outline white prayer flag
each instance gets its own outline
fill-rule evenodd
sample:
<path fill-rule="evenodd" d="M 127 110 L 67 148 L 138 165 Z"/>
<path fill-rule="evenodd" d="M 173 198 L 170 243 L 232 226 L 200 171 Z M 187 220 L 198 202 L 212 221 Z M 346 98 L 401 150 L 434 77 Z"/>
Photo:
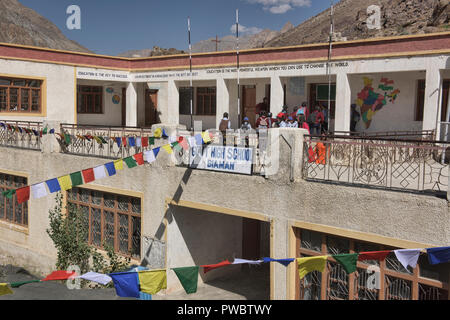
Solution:
<path fill-rule="evenodd" d="M 37 184 L 31 186 L 31 192 L 34 200 L 45 196 L 48 194 L 44 182 Z"/>
<path fill-rule="evenodd" d="M 141 147 L 142 146 L 142 142 L 141 137 L 136 137 L 136 145 L 137 147 Z"/>
<path fill-rule="evenodd" d="M 156 160 L 153 150 L 146 150 L 148 151 L 144 151 L 144 160 L 148 162 L 149 163 L 151 163 L 155 161 Z"/>
<path fill-rule="evenodd" d="M 413 268 L 415 268 L 421 251 L 423 250 L 421 249 L 401 249 L 397 250 L 393 250 L 396 256 L 399 261 L 403 266 L 406 270 L 408 265 L 412 267 Z"/>
<path fill-rule="evenodd" d="M 104 165 L 103 165 L 93 168 L 94 174 L 95 179 L 98 180 L 106 177 L 105 168 L 104 170 Z"/>
<path fill-rule="evenodd" d="M 190 147 L 195 147 L 197 145 L 195 137 L 191 137 L 193 136 L 189 137 L 188 136 L 188 140 Z"/>
<path fill-rule="evenodd" d="M 112 279 L 111 277 L 105 274 L 102 274 L 94 272 L 89 272 L 77 277 L 83 279 L 90 281 L 91 281 L 105 285 L 109 283 Z"/>
<path fill-rule="evenodd" d="M 245 259 L 235 258 L 232 264 L 246 264 L 244 263 L 253 264 L 260 264 L 264 261 L 262 260 L 249 260 Z"/>

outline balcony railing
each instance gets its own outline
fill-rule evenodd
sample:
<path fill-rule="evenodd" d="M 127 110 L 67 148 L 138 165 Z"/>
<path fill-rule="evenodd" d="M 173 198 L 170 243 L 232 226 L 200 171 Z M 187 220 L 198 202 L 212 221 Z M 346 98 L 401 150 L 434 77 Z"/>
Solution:
<path fill-rule="evenodd" d="M 333 136 L 325 138 L 313 138 L 306 136 L 304 145 L 303 176 L 305 180 L 325 181 L 346 184 L 384 188 L 394 190 L 428 192 L 434 193 L 439 192 L 446 192 L 448 187 L 448 164 L 450 159 L 446 153 L 450 145 L 444 142 L 440 142 L 417 140 L 393 140 L 353 138 L 346 136 Z"/>
<path fill-rule="evenodd" d="M 41 150 L 41 131 L 43 128 L 42 122 L 20 121 L 10 121 L 0 120 L 0 146 L 4 147 L 8 147 L 32 150 Z"/>

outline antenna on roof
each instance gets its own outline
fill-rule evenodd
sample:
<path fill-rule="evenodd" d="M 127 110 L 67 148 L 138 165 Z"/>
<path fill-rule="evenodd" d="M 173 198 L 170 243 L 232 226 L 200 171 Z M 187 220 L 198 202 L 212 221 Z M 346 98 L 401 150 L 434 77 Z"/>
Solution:
<path fill-rule="evenodd" d="M 188 17 L 188 33 L 189 51 L 190 71 L 190 110 L 191 126 L 191 130 L 193 130 L 193 88 L 192 69 L 192 55 L 191 36 L 190 21 L 190 17 Z"/>
<path fill-rule="evenodd" d="M 334 31 L 333 14 L 333 0 L 330 0 L 331 7 L 330 14 L 330 29 L 329 40 L 328 61 L 327 65 L 328 81 L 328 99 L 327 126 L 327 132 L 329 132 L 330 125 L 330 121 L 331 99 L 331 65 L 332 43 L 332 39 Z"/>

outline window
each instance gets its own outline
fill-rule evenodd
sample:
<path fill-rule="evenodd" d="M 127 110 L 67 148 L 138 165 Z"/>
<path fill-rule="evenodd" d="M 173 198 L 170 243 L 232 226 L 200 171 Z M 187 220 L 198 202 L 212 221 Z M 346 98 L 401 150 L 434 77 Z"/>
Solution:
<path fill-rule="evenodd" d="M 216 113 L 216 88 L 214 87 L 201 87 L 197 88 L 197 102 L 196 115 L 215 115 Z"/>
<path fill-rule="evenodd" d="M 140 259 L 141 241 L 141 199 L 139 198 L 87 189 L 75 188 L 68 191 L 68 203 L 75 205 L 80 210 L 84 213 L 89 224 L 89 230 L 88 243 L 98 248 L 103 249 L 105 243 L 113 247 L 116 252 L 125 256 L 136 259 Z"/>
<path fill-rule="evenodd" d="M 0 112 L 4 112 L 37 113 L 41 112 L 41 90 L 42 80 L 21 79 L 5 78 L 0 78 Z"/>
<path fill-rule="evenodd" d="M 296 272 L 296 298 L 304 300 L 449 300 L 449 273 L 450 263 L 430 265 L 426 255 L 420 255 L 416 268 L 405 269 L 396 258 L 395 254 L 391 252 L 384 261 L 357 261 L 357 271 L 351 274 L 347 274 L 340 263 L 329 257 L 324 272 L 315 271 L 307 274 L 301 281 L 298 276 Z M 365 242 L 302 229 L 295 229 L 297 240 L 297 257 L 318 256 L 368 251 L 389 250 L 397 249 L 373 243 Z M 371 285 L 373 278 L 373 268 L 379 268 L 380 280 L 380 290 Z"/>
<path fill-rule="evenodd" d="M 98 114 L 103 112 L 103 86 L 87 86 L 79 85 L 77 89 L 77 112 L 80 113 L 94 114 Z"/>
<path fill-rule="evenodd" d="M 17 199 L 15 193 L 11 199 L 3 196 L 3 192 L 8 190 L 15 189 L 22 187 L 27 186 L 27 178 L 0 173 L 0 220 L 6 221 L 12 223 L 22 226 L 28 226 L 28 203 L 26 202 L 18 205 Z"/>
<path fill-rule="evenodd" d="M 190 110 L 191 92 L 191 88 L 189 87 L 180 87 L 179 90 L 179 113 L 183 115 L 190 115 Z"/>

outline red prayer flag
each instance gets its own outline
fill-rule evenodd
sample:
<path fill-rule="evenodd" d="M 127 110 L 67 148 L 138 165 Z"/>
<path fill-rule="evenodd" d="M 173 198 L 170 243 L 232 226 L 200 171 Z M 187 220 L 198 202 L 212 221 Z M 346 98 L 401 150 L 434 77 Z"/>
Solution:
<path fill-rule="evenodd" d="M 227 265 L 231 265 L 231 263 L 227 260 L 226 260 L 219 263 L 211 265 L 202 265 L 201 267 L 205 268 L 204 269 L 204 273 L 206 273 L 214 269 L 222 267 Z"/>
<path fill-rule="evenodd" d="M 148 137 L 142 137 L 141 141 L 142 147 L 148 147 L 149 143 L 148 145 L 149 142 Z"/>
<path fill-rule="evenodd" d="M 16 195 L 18 203 L 20 204 L 29 200 L 30 196 L 30 187 L 28 186 L 24 187 L 23 187 L 16 190 Z"/>
<path fill-rule="evenodd" d="M 142 152 L 134 155 L 133 156 L 133 157 L 136 161 L 138 165 L 143 165 L 144 163 L 143 154 Z"/>
<path fill-rule="evenodd" d="M 187 140 L 181 136 L 180 136 L 177 141 L 179 144 L 184 150 L 188 150 L 189 148 L 189 146 Z"/>
<path fill-rule="evenodd" d="M 386 257 L 391 251 L 389 250 L 385 251 L 381 251 L 363 252 L 359 253 L 358 257 L 358 261 L 367 260 L 376 260 L 383 261 Z"/>
<path fill-rule="evenodd" d="M 70 271 L 61 270 L 57 271 L 54 271 L 45 278 L 40 281 L 66 280 L 70 278 L 70 277 L 77 276 L 77 273 L 73 271 L 69 272 Z"/>
<path fill-rule="evenodd" d="M 125 148 L 127 144 L 127 140 L 126 137 L 122 137 L 122 143 Z"/>
<path fill-rule="evenodd" d="M 83 170 L 82 173 L 84 180 L 85 183 L 88 183 L 94 181 L 95 179 L 93 168 L 91 168 L 89 169 Z"/>

